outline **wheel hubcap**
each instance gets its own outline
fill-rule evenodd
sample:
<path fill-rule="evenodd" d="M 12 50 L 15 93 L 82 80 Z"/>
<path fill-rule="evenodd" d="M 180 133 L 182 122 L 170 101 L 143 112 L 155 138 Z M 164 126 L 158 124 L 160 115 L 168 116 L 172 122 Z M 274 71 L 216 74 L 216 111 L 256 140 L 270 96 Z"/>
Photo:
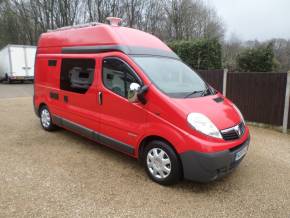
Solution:
<path fill-rule="evenodd" d="M 164 179 L 170 175 L 171 169 L 171 163 L 170 159 L 168 155 L 165 151 L 160 148 L 154 148 L 150 150 L 147 155 L 147 166 L 149 170 L 150 173 L 156 178 L 160 179 Z"/>
<path fill-rule="evenodd" d="M 50 125 L 51 120 L 49 112 L 47 109 L 43 109 L 41 113 L 41 119 L 42 125 L 46 128 L 48 128 Z"/>

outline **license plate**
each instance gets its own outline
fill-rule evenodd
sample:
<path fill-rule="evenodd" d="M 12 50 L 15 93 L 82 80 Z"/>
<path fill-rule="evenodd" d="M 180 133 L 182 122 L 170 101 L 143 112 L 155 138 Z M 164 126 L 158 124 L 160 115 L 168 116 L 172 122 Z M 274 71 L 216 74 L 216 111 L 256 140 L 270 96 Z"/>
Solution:
<path fill-rule="evenodd" d="M 248 148 L 248 146 L 245 147 L 240 151 L 236 153 L 235 160 L 236 161 L 240 160 L 242 157 L 246 155 Z"/>
<path fill-rule="evenodd" d="M 24 76 L 17 76 L 16 79 L 20 80 L 24 80 Z"/>

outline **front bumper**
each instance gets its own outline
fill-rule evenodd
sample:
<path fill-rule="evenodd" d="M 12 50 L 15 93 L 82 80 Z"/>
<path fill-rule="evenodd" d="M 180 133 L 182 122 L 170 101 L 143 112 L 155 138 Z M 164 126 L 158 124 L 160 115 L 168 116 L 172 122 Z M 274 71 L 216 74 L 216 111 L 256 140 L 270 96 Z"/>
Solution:
<path fill-rule="evenodd" d="M 244 148 L 250 144 L 250 138 L 249 138 L 241 144 L 231 149 L 220 152 L 208 153 L 202 153 L 198 152 L 190 151 L 180 154 L 181 161 L 183 166 L 183 170 L 184 178 L 188 180 L 199 182 L 204 182 L 202 183 L 213 181 L 224 176 L 228 174 L 237 167 L 244 157 L 243 157 L 237 161 L 235 161 L 236 154 Z"/>

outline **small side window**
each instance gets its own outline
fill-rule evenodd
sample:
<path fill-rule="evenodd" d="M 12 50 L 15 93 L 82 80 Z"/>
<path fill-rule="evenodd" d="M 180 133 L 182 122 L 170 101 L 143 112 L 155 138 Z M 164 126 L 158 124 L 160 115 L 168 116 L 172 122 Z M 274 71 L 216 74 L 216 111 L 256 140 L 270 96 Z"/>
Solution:
<path fill-rule="evenodd" d="M 57 64 L 57 60 L 48 60 L 48 66 L 56 66 Z"/>
<path fill-rule="evenodd" d="M 103 66 L 102 77 L 104 86 L 115 93 L 123 97 L 127 98 L 130 84 L 134 82 L 136 83 L 140 83 L 139 79 L 137 79 L 132 70 L 128 65 L 119 59 L 117 58 L 105 58 L 103 62 Z"/>
<path fill-rule="evenodd" d="M 60 89 L 72 92 L 83 94 L 87 91 L 93 82 L 94 77 L 95 65 L 95 60 L 93 59 L 63 59 L 62 61 L 60 79 Z"/>

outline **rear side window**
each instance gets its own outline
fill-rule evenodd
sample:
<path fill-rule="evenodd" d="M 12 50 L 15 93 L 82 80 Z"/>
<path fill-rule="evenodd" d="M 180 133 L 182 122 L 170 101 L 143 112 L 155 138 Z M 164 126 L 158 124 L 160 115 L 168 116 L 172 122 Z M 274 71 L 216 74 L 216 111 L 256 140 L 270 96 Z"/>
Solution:
<path fill-rule="evenodd" d="M 95 60 L 93 59 L 63 59 L 62 61 L 60 79 L 60 89 L 68 91 L 82 94 L 86 93 L 86 92 L 92 84 L 93 83 L 95 66 Z"/>
<path fill-rule="evenodd" d="M 123 97 L 127 98 L 130 84 L 134 82 L 140 84 L 140 80 L 137 77 L 133 70 L 124 62 L 117 58 L 105 58 L 103 62 L 103 70 L 102 77 L 104 86 L 113 92 Z"/>

